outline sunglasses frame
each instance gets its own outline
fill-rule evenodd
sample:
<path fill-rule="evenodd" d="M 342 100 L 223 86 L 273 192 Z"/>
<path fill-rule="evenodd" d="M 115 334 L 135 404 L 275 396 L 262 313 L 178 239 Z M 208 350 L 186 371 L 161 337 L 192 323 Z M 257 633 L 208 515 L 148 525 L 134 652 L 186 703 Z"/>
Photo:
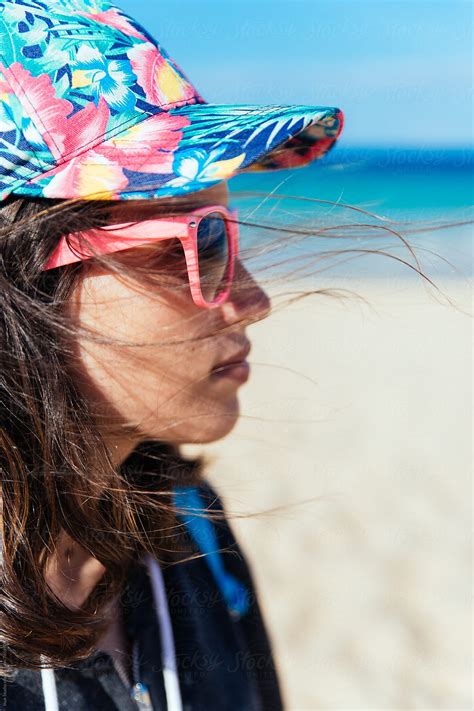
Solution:
<path fill-rule="evenodd" d="M 196 306 L 209 309 L 218 307 L 228 299 L 235 272 L 235 261 L 239 251 L 239 236 L 238 211 L 221 205 L 209 205 L 181 215 L 126 223 L 88 230 L 80 233 L 72 233 L 62 238 L 42 271 L 93 258 L 94 254 L 83 244 L 79 243 L 78 234 L 84 235 L 93 247 L 96 255 L 108 254 L 126 250 L 137 246 L 167 239 L 178 239 L 182 245 L 185 257 L 191 294 Z M 208 302 L 203 298 L 199 270 L 198 233 L 200 221 L 212 213 L 220 213 L 224 220 L 228 244 L 228 255 L 226 283 L 225 288 L 215 300 Z"/>

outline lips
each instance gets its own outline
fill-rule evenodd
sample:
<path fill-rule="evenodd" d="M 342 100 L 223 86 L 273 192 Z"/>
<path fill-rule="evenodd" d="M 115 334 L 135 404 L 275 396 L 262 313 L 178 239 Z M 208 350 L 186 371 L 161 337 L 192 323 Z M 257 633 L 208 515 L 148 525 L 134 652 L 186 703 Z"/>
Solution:
<path fill-rule="evenodd" d="M 213 367 L 211 372 L 222 369 L 229 366 L 239 364 L 245 361 L 251 350 L 251 345 L 247 344 L 244 348 L 236 352 L 225 360 L 220 361 L 218 364 Z"/>

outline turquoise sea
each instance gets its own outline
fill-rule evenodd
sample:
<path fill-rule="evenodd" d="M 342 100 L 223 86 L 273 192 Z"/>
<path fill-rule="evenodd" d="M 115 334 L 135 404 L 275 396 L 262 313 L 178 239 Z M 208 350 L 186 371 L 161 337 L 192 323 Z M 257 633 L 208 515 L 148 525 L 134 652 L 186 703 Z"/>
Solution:
<path fill-rule="evenodd" d="M 437 149 L 353 148 L 336 146 L 330 153 L 310 166 L 301 169 L 240 175 L 230 182 L 235 204 L 249 221 L 267 223 L 306 224 L 309 219 L 315 226 L 359 223 L 388 226 L 400 232 L 414 249 L 424 270 L 437 277 L 465 278 L 472 275 L 474 200 L 474 152 L 471 148 L 459 149 Z M 327 238 L 311 238 L 315 251 L 338 248 L 389 248 L 394 255 L 414 261 L 399 239 L 384 230 L 351 227 L 348 236 Z M 373 276 L 416 276 L 415 272 L 391 259 L 378 255 L 358 256 L 337 269 L 339 273 Z M 274 197 L 281 194 L 330 201 L 336 205 Z M 261 197 L 242 197 L 236 191 L 260 191 Z M 341 204 L 347 204 L 374 213 L 376 217 L 345 208 Z M 449 222 L 466 223 L 453 227 L 438 227 Z M 266 239 L 261 232 L 246 240 Z M 436 230 L 425 230 L 438 225 Z M 273 193 L 273 198 L 264 197 Z"/>

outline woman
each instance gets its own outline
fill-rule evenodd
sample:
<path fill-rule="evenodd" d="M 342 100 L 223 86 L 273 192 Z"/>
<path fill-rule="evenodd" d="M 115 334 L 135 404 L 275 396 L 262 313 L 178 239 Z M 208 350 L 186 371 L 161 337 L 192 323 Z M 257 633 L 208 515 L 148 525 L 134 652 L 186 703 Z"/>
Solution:
<path fill-rule="evenodd" d="M 2 504 L 2 709 L 101 709 L 275 710 L 282 707 L 276 671 L 249 569 L 227 523 L 219 497 L 205 481 L 203 460 L 189 461 L 180 454 L 180 444 L 220 440 L 234 427 L 239 415 L 239 386 L 248 379 L 250 340 L 245 327 L 268 316 L 270 299 L 238 259 L 238 218 L 229 205 L 227 179 L 240 171 L 302 166 L 323 155 L 341 134 L 343 118 L 339 108 L 216 106 L 207 104 L 168 55 L 133 19 L 103 0 L 28 0 L 1 3 L 0 126 L 0 303 L 1 343 L 0 416 Z"/>

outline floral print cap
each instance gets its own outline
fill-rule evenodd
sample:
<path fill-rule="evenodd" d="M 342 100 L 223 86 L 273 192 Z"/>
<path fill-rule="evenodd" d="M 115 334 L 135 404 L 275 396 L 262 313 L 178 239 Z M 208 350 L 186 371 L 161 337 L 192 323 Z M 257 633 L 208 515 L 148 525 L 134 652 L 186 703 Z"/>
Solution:
<path fill-rule="evenodd" d="M 97 199 L 146 199 L 180 195 L 208 187 L 241 172 L 300 167 L 322 156 L 332 147 L 343 129 L 343 112 L 335 107 L 268 105 L 219 105 L 207 103 L 164 49 L 134 19 L 106 0 L 0 0 L 0 201 L 12 193 L 30 197 Z"/>

